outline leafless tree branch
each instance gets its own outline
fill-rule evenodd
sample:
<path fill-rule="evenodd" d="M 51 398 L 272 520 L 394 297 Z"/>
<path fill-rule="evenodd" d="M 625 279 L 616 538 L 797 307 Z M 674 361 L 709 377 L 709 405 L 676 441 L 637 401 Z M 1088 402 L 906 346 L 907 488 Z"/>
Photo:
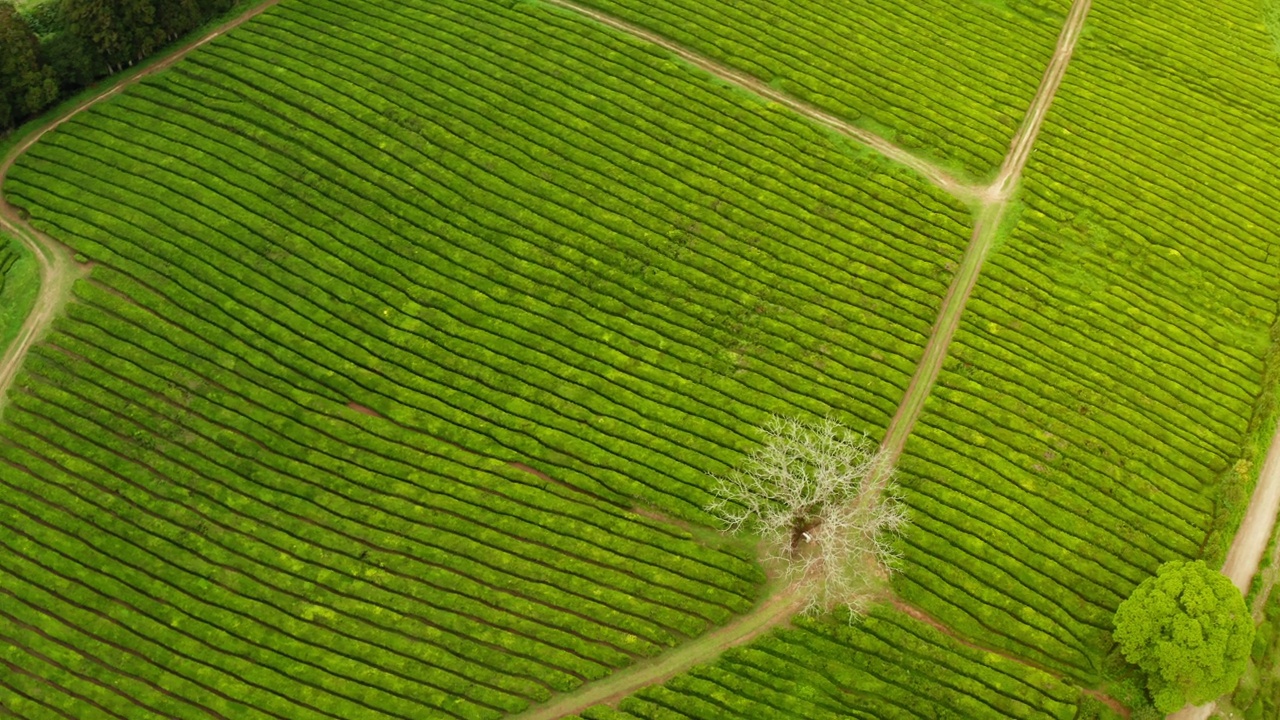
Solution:
<path fill-rule="evenodd" d="M 769 560 L 776 561 L 801 584 L 808 597 L 806 611 L 815 612 L 846 604 L 855 615 L 864 611 L 865 597 L 876 577 L 890 575 L 902 559 L 893 541 L 909 522 L 891 464 L 864 435 L 856 434 L 832 418 L 810 423 L 773 415 L 761 429 L 765 441 L 737 470 L 715 478 L 714 500 L 706 509 L 722 518 L 730 530 L 753 532 L 763 540 Z"/>

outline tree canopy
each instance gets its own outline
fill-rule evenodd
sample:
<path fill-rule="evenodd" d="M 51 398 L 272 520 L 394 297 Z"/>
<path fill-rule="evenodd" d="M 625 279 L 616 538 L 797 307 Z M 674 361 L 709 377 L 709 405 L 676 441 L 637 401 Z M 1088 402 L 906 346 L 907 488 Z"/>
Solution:
<path fill-rule="evenodd" d="M 194 29 L 214 15 L 229 10 L 237 0 L 45 0 L 18 11 L 10 0 L 0 0 L 0 132 L 7 130 L 95 80 L 147 57 L 169 42 Z"/>
<path fill-rule="evenodd" d="M 11 3 L 0 2 L 0 129 L 10 124 L 16 119 L 24 117 L 45 107 L 57 97 L 59 88 L 52 70 L 41 63 L 39 55 L 40 46 L 37 38 Z"/>
<path fill-rule="evenodd" d="M 1154 576 L 1141 583 L 1119 607 L 1114 617 L 1115 639 L 1127 660 L 1142 669 L 1147 674 L 1148 688 L 1157 709 L 1165 713 L 1174 712 L 1188 703 L 1201 704 L 1230 691 L 1245 670 L 1254 634 L 1254 627 L 1241 594 L 1227 578 L 1201 561 L 1176 561 L 1163 564 Z"/>
<path fill-rule="evenodd" d="M 760 429 L 764 440 L 739 468 L 717 480 L 709 510 L 723 518 L 731 530 L 746 529 L 760 536 L 772 559 L 797 581 L 807 601 L 806 612 L 844 605 L 857 615 L 865 608 L 866 592 L 874 578 L 889 575 L 899 556 L 893 540 L 907 524 L 906 509 L 899 496 L 889 461 L 870 440 L 832 419 L 810 422 L 774 416 Z"/>

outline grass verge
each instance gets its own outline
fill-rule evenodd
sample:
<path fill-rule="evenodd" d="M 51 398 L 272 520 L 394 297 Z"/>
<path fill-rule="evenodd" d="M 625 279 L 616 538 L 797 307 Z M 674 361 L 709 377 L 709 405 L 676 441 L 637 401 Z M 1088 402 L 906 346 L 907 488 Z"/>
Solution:
<path fill-rule="evenodd" d="M 4 233 L 0 233 L 0 249 L 7 245 L 17 258 L 5 273 L 0 288 L 0 354 L 13 341 L 34 304 L 39 291 L 40 281 L 39 265 L 29 249 L 16 239 Z"/>

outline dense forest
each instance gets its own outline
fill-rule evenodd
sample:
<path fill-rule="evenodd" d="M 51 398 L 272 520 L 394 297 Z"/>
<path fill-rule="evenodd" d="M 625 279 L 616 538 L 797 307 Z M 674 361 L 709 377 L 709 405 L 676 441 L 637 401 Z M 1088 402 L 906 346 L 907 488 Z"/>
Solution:
<path fill-rule="evenodd" d="M 30 117 L 103 76 L 132 65 L 217 14 L 230 9 L 238 0 L 48 0 L 18 8 L 9 0 L 0 0 L 0 135 Z"/>

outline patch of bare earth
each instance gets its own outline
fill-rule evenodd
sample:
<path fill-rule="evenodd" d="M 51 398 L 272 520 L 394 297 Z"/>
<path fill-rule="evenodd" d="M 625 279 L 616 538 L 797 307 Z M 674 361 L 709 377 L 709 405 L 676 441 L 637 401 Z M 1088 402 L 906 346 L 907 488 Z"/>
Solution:
<path fill-rule="evenodd" d="M 372 417 L 379 418 L 383 417 L 380 413 L 368 407 L 352 401 L 347 403 L 346 407 L 358 413 Z"/>

